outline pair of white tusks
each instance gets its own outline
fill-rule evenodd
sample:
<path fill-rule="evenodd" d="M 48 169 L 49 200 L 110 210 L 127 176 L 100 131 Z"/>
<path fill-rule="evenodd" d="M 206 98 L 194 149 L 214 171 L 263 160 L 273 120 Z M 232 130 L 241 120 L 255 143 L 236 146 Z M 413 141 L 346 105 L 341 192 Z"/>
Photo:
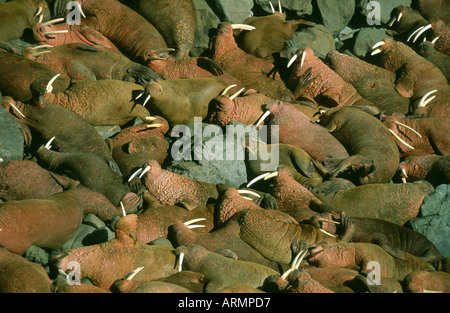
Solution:
<path fill-rule="evenodd" d="M 400 22 L 401 18 L 402 18 L 403 14 L 404 13 L 400 12 L 397 18 L 392 20 L 390 24 L 389 25 L 391 28 L 392 26 L 395 22 Z"/>
<path fill-rule="evenodd" d="M 255 29 L 255 27 L 250 25 L 244 24 L 231 24 L 233 30 L 234 29 L 241 29 L 250 31 Z"/>
<path fill-rule="evenodd" d="M 278 171 L 273 171 L 275 172 L 270 172 L 262 174 L 256 177 L 248 183 L 246 187 L 250 187 L 252 185 L 256 182 L 262 179 L 267 180 L 278 175 Z"/>
<path fill-rule="evenodd" d="M 150 99 L 151 97 L 150 93 L 146 98 L 143 104 L 144 108 L 146 104 Z M 145 92 L 144 91 L 140 93 L 135 99 L 136 100 L 137 100 L 142 96 L 143 96 Z"/>
<path fill-rule="evenodd" d="M 294 62 L 298 57 L 298 56 L 296 53 L 289 61 L 287 65 L 287 68 L 289 68 Z M 306 51 L 303 51 L 302 54 L 300 66 L 301 69 L 302 67 L 303 66 L 306 55 Z"/>
<path fill-rule="evenodd" d="M 278 0 L 279 12 L 282 13 L 283 13 L 282 10 L 281 2 L 282 1 Z M 275 14 L 275 10 L 272 3 L 271 2 L 270 0 L 269 3 L 269 4 L 271 8 L 273 14 L 274 12 Z"/>
<path fill-rule="evenodd" d="M 413 42 L 414 44 L 420 36 L 429 29 L 433 28 L 432 27 L 432 24 L 427 24 L 426 26 L 422 26 L 414 31 L 408 38 L 407 41 L 408 43 L 415 34 L 415 36 Z M 435 40 L 434 41 L 435 43 Z"/>
<path fill-rule="evenodd" d="M 381 42 L 377 42 L 372 48 L 373 52 L 372 50 L 371 56 L 373 56 L 382 52 L 381 49 L 377 48 L 385 44 L 385 42 L 383 41 L 379 41 Z"/>
<path fill-rule="evenodd" d="M 416 149 L 407 143 L 396 134 L 393 130 L 389 129 L 388 129 L 397 140 L 398 140 L 403 144 L 409 148 L 413 150 Z"/>
<path fill-rule="evenodd" d="M 420 107 L 424 107 L 431 101 L 436 97 L 435 95 L 429 98 L 430 95 L 438 91 L 439 90 L 432 90 L 424 95 L 421 99 L 418 106 Z"/>
<path fill-rule="evenodd" d="M 231 100 L 233 100 L 242 93 L 245 89 L 245 87 L 236 92 L 232 95 L 230 97 Z M 235 84 L 231 85 L 224 89 L 222 93 L 221 92 L 221 96 L 223 96 L 232 88 L 237 86 L 238 85 Z"/>
<path fill-rule="evenodd" d="M 206 220 L 206 218 L 198 218 L 196 219 L 190 220 L 184 223 L 189 229 L 205 227 L 205 225 L 190 225 L 197 222 Z"/>
<path fill-rule="evenodd" d="M 394 123 L 410 130 L 421 138 L 422 138 L 422 135 L 419 133 L 414 129 L 410 127 L 409 126 L 399 122 L 395 121 Z"/>
<path fill-rule="evenodd" d="M 48 83 L 46 87 L 46 92 L 52 92 L 53 88 L 52 83 L 53 85 L 53 83 L 60 75 L 59 73 L 53 77 Z"/>
<path fill-rule="evenodd" d="M 255 192 L 248 190 L 238 190 L 238 193 L 241 194 L 247 194 L 252 195 L 258 198 L 262 197 L 261 196 Z M 243 196 L 243 198 L 245 198 L 247 200 L 253 201 L 253 199 L 252 198 Z"/>
<path fill-rule="evenodd" d="M 291 268 L 288 269 L 281 277 L 282 279 L 286 279 L 289 274 L 296 269 L 298 269 L 303 259 L 306 255 L 308 252 L 307 248 L 306 250 L 301 250 L 293 260 Z"/>

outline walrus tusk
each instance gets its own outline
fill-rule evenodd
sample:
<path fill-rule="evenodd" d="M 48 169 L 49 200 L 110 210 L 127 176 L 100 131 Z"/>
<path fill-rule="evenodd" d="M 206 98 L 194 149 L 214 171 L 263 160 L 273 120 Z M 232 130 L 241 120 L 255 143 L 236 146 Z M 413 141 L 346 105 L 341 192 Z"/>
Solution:
<path fill-rule="evenodd" d="M 41 23 L 43 19 L 43 15 L 39 15 L 38 23 Z"/>
<path fill-rule="evenodd" d="M 319 218 L 319 222 L 323 222 L 336 224 L 340 224 L 339 222 L 331 220 L 329 220 L 321 218 L 320 220 Z"/>
<path fill-rule="evenodd" d="M 393 131 L 391 129 L 387 129 L 393 134 L 394 137 L 409 148 L 412 149 L 414 149 L 414 147 L 413 147 L 407 143 L 402 139 Z"/>
<path fill-rule="evenodd" d="M 151 97 L 151 95 L 148 95 L 143 104 L 144 108 L 146 104 L 150 99 Z"/>
<path fill-rule="evenodd" d="M 423 289 L 423 293 L 443 293 L 443 291 L 441 290 L 431 290 Z"/>
<path fill-rule="evenodd" d="M 230 97 L 231 100 L 233 100 L 241 93 L 245 90 L 245 87 L 241 89 L 235 93 L 231 96 Z"/>
<path fill-rule="evenodd" d="M 430 42 L 433 44 L 437 43 L 436 42 L 439 38 L 439 36 L 435 38 Z"/>
<path fill-rule="evenodd" d="M 234 29 L 241 29 L 250 31 L 255 29 L 255 27 L 250 25 L 244 24 L 231 24 L 233 30 Z"/>
<path fill-rule="evenodd" d="M 222 91 L 221 96 L 223 96 L 232 88 L 238 86 L 235 84 L 233 84 L 227 87 Z"/>
<path fill-rule="evenodd" d="M 401 18 L 402 18 L 403 14 L 404 13 L 400 12 L 397 19 L 397 22 L 400 22 Z"/>
<path fill-rule="evenodd" d="M 183 252 L 182 251 L 179 255 L 179 265 L 178 269 L 180 273 L 182 270 L 182 266 L 184 258 L 185 253 Z"/>
<path fill-rule="evenodd" d="M 148 116 L 144 118 L 147 120 L 152 121 L 153 121 L 157 119 L 156 117 Z"/>
<path fill-rule="evenodd" d="M 395 121 L 397 122 L 393 122 L 396 124 L 403 127 L 408 129 L 412 131 L 412 132 L 416 134 L 421 138 L 422 138 L 422 135 L 419 133 L 414 129 L 410 127 L 409 126 L 402 123 Z"/>
<path fill-rule="evenodd" d="M 46 87 L 46 92 L 52 92 L 53 88 L 52 83 L 53 85 L 53 83 L 60 75 L 59 73 L 53 77 L 48 83 Z"/>
<path fill-rule="evenodd" d="M 306 57 L 306 51 L 303 51 L 301 60 L 300 65 L 300 67 L 301 69 L 304 63 L 304 61 Z"/>
<path fill-rule="evenodd" d="M 44 23 L 43 23 L 41 27 L 43 26 L 47 26 L 52 24 L 64 21 L 64 18 L 58 18 L 56 19 L 55 19 L 48 21 Z"/>
<path fill-rule="evenodd" d="M 127 280 L 131 280 L 145 267 L 139 267 L 137 268 L 127 275 L 126 281 Z"/>
<path fill-rule="evenodd" d="M 407 42 L 409 42 L 412 37 L 419 31 L 423 28 L 425 27 L 423 26 L 422 26 L 417 29 L 408 37 Z"/>
<path fill-rule="evenodd" d="M 265 175 L 264 180 L 267 180 L 274 177 L 278 176 L 278 171 L 273 171 L 275 172 L 268 173 L 270 174 L 266 176 Z"/>
<path fill-rule="evenodd" d="M 249 187 L 256 182 L 271 174 L 270 172 L 266 173 L 265 173 L 258 176 L 249 182 L 246 187 Z"/>
<path fill-rule="evenodd" d="M 4 159 L 2 158 L 0 158 L 0 163 L 4 161 Z"/>
<path fill-rule="evenodd" d="M 144 91 L 138 95 L 135 99 L 136 100 L 138 100 L 143 94 L 144 96 Z"/>
<path fill-rule="evenodd" d="M 320 231 L 325 234 L 334 238 L 338 237 L 337 236 L 330 233 L 320 228 L 319 227 L 319 231 Z"/>
<path fill-rule="evenodd" d="M 139 169 L 132 174 L 129 178 L 128 181 L 129 182 L 134 178 L 140 173 L 141 173 L 143 169 L 141 168 Z"/>
<path fill-rule="evenodd" d="M 433 93 L 437 92 L 439 90 L 432 90 L 424 95 L 421 99 L 418 106 L 420 107 L 424 107 L 431 101 L 436 97 L 434 96 L 428 99 L 429 96 Z"/>
<path fill-rule="evenodd" d="M 413 41 L 414 44 L 418 38 L 426 31 L 431 28 L 433 27 L 431 26 L 433 25 L 429 24 L 427 25 L 418 32 Z"/>
<path fill-rule="evenodd" d="M 281 0 L 278 0 L 279 12 L 282 13 L 284 13 L 282 11 Z"/>
<path fill-rule="evenodd" d="M 53 45 L 45 44 L 43 45 L 39 45 L 31 48 L 34 50 L 44 48 L 53 48 Z"/>
<path fill-rule="evenodd" d="M 406 184 L 407 182 L 405 177 L 403 177 L 401 178 L 403 183 Z"/>
<path fill-rule="evenodd" d="M 377 49 L 371 52 L 371 56 L 373 56 L 382 52 L 381 49 Z"/>
<path fill-rule="evenodd" d="M 396 22 L 397 18 L 395 15 L 392 19 L 391 17 L 391 20 L 388 21 L 388 26 L 391 27 L 392 27 L 395 22 Z"/>
<path fill-rule="evenodd" d="M 287 68 L 289 68 L 298 57 L 298 56 L 296 53 L 289 61 L 287 65 Z"/>
<path fill-rule="evenodd" d="M 82 9 L 81 4 L 77 3 L 77 5 L 81 15 L 84 17 L 82 18 L 86 18 L 86 16 Z"/>
<path fill-rule="evenodd" d="M 44 147 L 49 150 L 51 149 L 51 144 L 55 138 L 55 136 L 53 137 L 46 143 Z"/>
<path fill-rule="evenodd" d="M 42 6 L 39 6 L 38 10 L 35 14 L 34 16 L 37 16 L 42 12 L 43 8 Z"/>
<path fill-rule="evenodd" d="M 378 42 L 375 44 L 374 45 L 372 48 L 373 51 L 375 49 L 386 44 L 384 41 L 379 41 L 381 42 Z"/>
<path fill-rule="evenodd" d="M 272 3 L 271 2 L 270 0 L 269 3 L 272 13 L 273 15 L 275 12 L 275 10 Z"/>
<path fill-rule="evenodd" d="M 8 103 L 11 107 L 23 117 L 25 118 L 25 115 L 12 103 Z"/>
<path fill-rule="evenodd" d="M 48 51 L 44 51 L 33 53 L 31 53 L 30 56 L 34 56 L 33 57 L 41 55 L 46 53 L 50 53 L 53 51 L 46 50 Z"/>
<path fill-rule="evenodd" d="M 299 268 L 300 265 L 306 255 L 308 251 L 309 250 L 301 250 L 297 255 L 293 261 L 291 266 L 281 277 L 282 279 L 286 279 L 289 274 L 293 271 Z"/>
<path fill-rule="evenodd" d="M 261 198 L 261 196 L 255 192 L 248 190 L 238 190 L 238 193 L 241 194 L 248 194 L 256 196 L 257 198 Z"/>
<path fill-rule="evenodd" d="M 188 226 L 192 224 L 197 222 L 206 220 L 206 218 L 196 218 L 198 219 L 193 219 L 183 223 L 186 224 L 184 225 Z M 204 225 L 200 225 L 203 226 L 204 228 Z M 200 226 L 199 224 L 198 226 Z"/>
<path fill-rule="evenodd" d="M 66 30 L 58 30 L 54 31 L 51 31 L 42 33 L 45 35 L 49 35 L 58 34 L 67 33 L 70 31 Z"/>
<path fill-rule="evenodd" d="M 256 123 L 255 125 L 256 129 L 267 117 L 268 116 L 270 115 L 270 111 L 266 111 L 260 118 Z"/>
<path fill-rule="evenodd" d="M 406 171 L 403 167 L 401 170 L 401 173 L 405 176 L 403 177 L 408 178 Z"/>
<path fill-rule="evenodd" d="M 161 123 L 158 123 L 154 124 L 149 124 L 145 127 L 150 128 L 158 128 L 162 126 L 162 125 Z"/>
<path fill-rule="evenodd" d="M 151 166 L 149 165 L 147 165 L 143 171 L 139 176 L 140 179 L 146 172 L 148 172 L 151 168 Z"/>
<path fill-rule="evenodd" d="M 124 207 L 122 201 L 120 201 L 121 208 L 122 210 L 123 216 L 126 216 L 127 215 Z"/>

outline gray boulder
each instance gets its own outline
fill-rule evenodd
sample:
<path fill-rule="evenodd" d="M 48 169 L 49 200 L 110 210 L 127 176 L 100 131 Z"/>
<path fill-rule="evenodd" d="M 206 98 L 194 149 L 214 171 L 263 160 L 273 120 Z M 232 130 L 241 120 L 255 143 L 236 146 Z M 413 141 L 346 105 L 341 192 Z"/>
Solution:
<path fill-rule="evenodd" d="M 222 22 L 238 23 L 242 23 L 245 19 L 252 15 L 252 9 L 254 5 L 253 0 L 242 0 L 238 1 L 230 0 L 207 0 L 207 2 L 212 9 Z"/>
<path fill-rule="evenodd" d="M 24 153 L 24 136 L 22 132 L 22 128 L 12 115 L 0 104 L 0 163 L 12 160 L 19 160 L 23 159 Z M 0 100 L 2 98 L 0 93 Z"/>
<path fill-rule="evenodd" d="M 408 222 L 411 228 L 427 237 L 439 250 L 444 258 L 450 257 L 450 184 L 443 184 L 438 186 L 433 193 L 424 198 L 423 204 L 420 209 L 420 216 L 413 219 Z"/>
<path fill-rule="evenodd" d="M 319 11 L 323 21 L 323 25 L 335 36 L 343 29 L 345 28 L 352 18 L 355 12 L 356 5 L 354 0 L 336 0 L 332 1 L 326 0 L 316 0 Z"/>
<path fill-rule="evenodd" d="M 299 49 L 308 46 L 312 49 L 319 58 L 325 58 L 326 54 L 330 51 L 335 50 L 335 42 L 333 36 L 329 30 L 322 25 L 318 25 L 314 27 L 307 27 L 295 32 L 291 40 L 285 42 L 285 49 L 290 50 L 290 55 L 294 55 L 295 52 Z"/>
<path fill-rule="evenodd" d="M 311 15 L 313 11 L 312 0 L 281 0 L 281 4 L 283 12 L 287 10 L 296 12 L 297 16 Z M 279 12 L 278 1 L 276 0 L 255 0 L 255 4 L 257 4 L 260 8 L 269 13 L 273 13 L 272 12 L 269 2 L 272 2 L 275 10 Z"/>
<path fill-rule="evenodd" d="M 195 37 L 193 46 L 190 51 L 190 57 L 197 57 L 201 55 L 206 51 L 207 51 L 211 33 L 215 29 L 221 21 L 220 20 L 208 4 L 206 0 L 193 0 L 197 14 L 197 27 L 195 33 Z"/>
<path fill-rule="evenodd" d="M 393 38 L 386 34 L 386 29 L 382 28 L 362 28 L 356 33 L 353 48 L 353 54 L 358 57 L 364 58 L 367 54 L 371 52 L 374 44 L 381 41 L 385 38 Z"/>

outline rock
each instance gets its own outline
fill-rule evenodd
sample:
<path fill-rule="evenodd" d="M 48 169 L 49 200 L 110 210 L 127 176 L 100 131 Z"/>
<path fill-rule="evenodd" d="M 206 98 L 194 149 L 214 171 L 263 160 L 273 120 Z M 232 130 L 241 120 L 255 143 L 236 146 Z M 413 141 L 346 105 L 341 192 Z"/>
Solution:
<path fill-rule="evenodd" d="M 97 229 L 102 227 L 106 226 L 104 222 L 96 216 L 94 214 L 88 213 L 84 218 L 82 222 L 83 224 L 91 226 Z"/>
<path fill-rule="evenodd" d="M 323 21 L 323 25 L 335 36 L 346 26 L 352 18 L 355 12 L 356 5 L 354 0 L 337 0 L 333 1 L 325 0 L 316 0 L 319 11 Z"/>
<path fill-rule="evenodd" d="M 0 163 L 12 160 L 19 160 L 23 159 L 24 153 L 24 136 L 22 132 L 22 128 L 11 114 L 0 104 Z M 1 101 L 1 94 L 0 99 Z"/>
<path fill-rule="evenodd" d="M 222 22 L 238 23 L 242 23 L 248 17 L 252 16 L 253 0 L 242 0 L 238 1 L 228 0 L 208 0 L 207 2 L 212 9 Z"/>
<path fill-rule="evenodd" d="M 411 0 L 377 0 L 376 2 L 380 4 L 379 9 L 380 7 L 380 12 L 379 16 L 381 24 L 374 24 L 379 25 L 387 24 L 390 19 L 390 15 L 393 9 L 400 5 L 404 5 L 410 7 L 412 2 Z M 371 5 L 367 5 L 370 3 L 375 1 L 367 0 L 358 0 L 357 3 L 356 11 L 365 17 L 368 17 L 372 19 L 377 17 L 374 11 L 372 11 L 376 9 Z M 374 17 L 369 16 L 371 13 Z"/>
<path fill-rule="evenodd" d="M 286 10 L 293 11 L 300 17 L 306 15 L 311 15 L 313 11 L 312 0 L 281 0 L 281 4 L 283 12 Z M 263 10 L 269 13 L 272 13 L 271 6 L 270 8 L 269 0 L 255 0 L 255 4 L 256 4 Z M 278 5 L 278 1 L 272 0 L 272 4 L 277 12 L 279 10 Z"/>
<path fill-rule="evenodd" d="M 231 132 L 223 134 L 222 130 L 218 125 L 202 123 L 201 129 L 202 135 L 195 135 L 194 122 L 186 125 L 188 130 L 182 136 L 179 140 L 187 140 L 190 144 L 185 148 L 190 150 L 184 151 L 178 147 L 174 150 L 177 140 L 172 143 L 171 153 L 173 160 L 168 161 L 163 167 L 168 170 L 191 179 L 212 183 L 220 183 L 238 187 L 246 183 L 247 179 L 243 150 L 241 133 L 234 137 L 230 136 Z M 212 135 L 206 135 L 209 131 Z"/>
<path fill-rule="evenodd" d="M 50 270 L 49 267 L 49 253 L 48 253 L 43 249 L 37 246 L 33 245 L 31 245 L 25 252 L 23 255 L 24 258 L 31 262 L 32 262 L 36 263 L 40 265 L 45 269 L 48 274 Z"/>
<path fill-rule="evenodd" d="M 386 29 L 382 28 L 379 29 L 375 28 L 361 28 L 358 33 L 356 33 L 353 49 L 353 54 L 357 56 L 362 58 L 372 51 L 372 48 L 374 44 L 386 38 L 393 38 L 386 34 Z"/>
<path fill-rule="evenodd" d="M 209 5 L 208 5 L 206 0 L 193 0 L 197 13 L 197 28 L 195 33 L 195 37 L 193 46 L 190 51 L 190 57 L 197 57 L 203 54 L 208 48 L 209 41 L 211 33 L 217 26 L 221 22 Z"/>
<path fill-rule="evenodd" d="M 294 55 L 297 50 L 304 47 L 309 46 L 319 58 L 325 58 L 326 54 L 330 51 L 335 50 L 335 42 L 331 33 L 322 25 L 316 25 L 318 26 L 304 28 L 294 33 L 293 38 L 285 43 L 285 49 L 290 49 L 290 55 Z"/>
<path fill-rule="evenodd" d="M 430 240 L 439 250 L 444 258 L 449 257 L 450 255 L 450 184 L 443 184 L 438 186 L 433 193 L 424 198 L 423 204 L 420 209 L 420 216 L 413 219 L 408 222 L 412 229 L 422 234 Z"/>
<path fill-rule="evenodd" d="M 119 125 L 107 125 L 105 126 L 94 126 L 94 127 L 102 138 L 105 140 L 106 139 L 121 131 L 121 129 Z"/>

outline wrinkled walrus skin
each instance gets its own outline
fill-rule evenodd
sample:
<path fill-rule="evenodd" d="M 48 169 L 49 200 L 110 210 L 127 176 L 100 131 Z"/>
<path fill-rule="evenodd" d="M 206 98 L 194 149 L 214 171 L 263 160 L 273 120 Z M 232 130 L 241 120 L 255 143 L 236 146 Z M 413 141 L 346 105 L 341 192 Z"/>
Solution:
<path fill-rule="evenodd" d="M 0 204 L 0 222 L 1 228 L 0 246 L 16 254 L 22 255 L 32 244 L 44 248 L 55 249 L 61 246 L 74 235 L 81 223 L 83 216 L 83 208 L 82 203 L 78 194 L 75 190 L 76 186 L 72 186 L 69 190 L 58 193 L 44 199 L 14 200 Z"/>

